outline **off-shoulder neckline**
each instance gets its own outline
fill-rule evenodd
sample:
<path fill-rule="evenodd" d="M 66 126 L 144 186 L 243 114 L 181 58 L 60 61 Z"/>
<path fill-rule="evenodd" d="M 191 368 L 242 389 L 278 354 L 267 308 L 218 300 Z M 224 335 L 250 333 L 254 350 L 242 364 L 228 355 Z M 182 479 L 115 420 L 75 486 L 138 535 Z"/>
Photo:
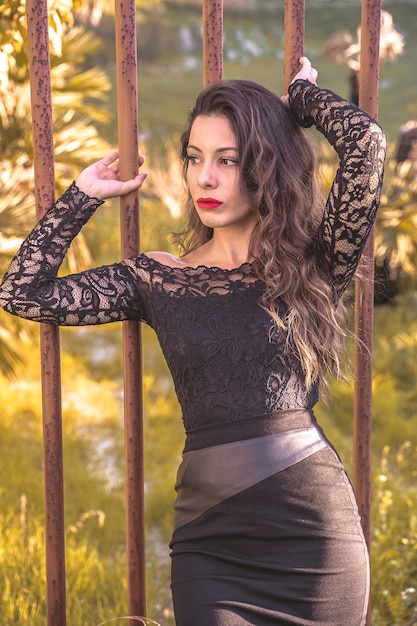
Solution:
<path fill-rule="evenodd" d="M 203 264 L 201 264 L 194 266 L 190 265 L 178 266 L 172 266 L 162 262 L 155 258 L 151 256 L 147 253 L 143 252 L 142 255 L 144 257 L 148 260 L 161 267 L 171 270 L 192 270 L 196 271 L 201 270 L 210 270 L 229 273 L 232 273 L 240 271 L 247 267 L 253 269 L 256 261 L 247 261 L 233 268 L 224 268 L 215 265 L 211 266 Z"/>

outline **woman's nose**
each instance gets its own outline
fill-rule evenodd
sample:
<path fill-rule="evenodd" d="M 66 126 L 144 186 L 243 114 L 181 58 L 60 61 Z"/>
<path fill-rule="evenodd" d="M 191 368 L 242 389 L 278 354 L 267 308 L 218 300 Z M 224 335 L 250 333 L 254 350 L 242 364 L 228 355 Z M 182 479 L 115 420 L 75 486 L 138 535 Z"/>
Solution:
<path fill-rule="evenodd" d="M 216 180 L 215 170 L 212 163 L 207 161 L 203 164 L 199 173 L 198 180 L 199 185 L 203 188 L 212 188 L 216 186 Z"/>

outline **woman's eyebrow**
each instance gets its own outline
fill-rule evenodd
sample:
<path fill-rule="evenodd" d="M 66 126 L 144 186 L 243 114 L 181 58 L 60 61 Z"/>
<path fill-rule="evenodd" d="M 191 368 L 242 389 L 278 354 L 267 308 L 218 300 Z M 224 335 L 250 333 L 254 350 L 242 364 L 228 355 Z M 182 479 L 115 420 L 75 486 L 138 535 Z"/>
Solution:
<path fill-rule="evenodd" d="M 215 153 L 219 153 L 223 152 L 232 151 L 238 152 L 238 148 L 235 146 L 232 146 L 228 147 L 222 147 L 215 150 Z M 202 151 L 199 147 L 192 144 L 188 144 L 187 149 L 192 149 L 200 152 Z"/>

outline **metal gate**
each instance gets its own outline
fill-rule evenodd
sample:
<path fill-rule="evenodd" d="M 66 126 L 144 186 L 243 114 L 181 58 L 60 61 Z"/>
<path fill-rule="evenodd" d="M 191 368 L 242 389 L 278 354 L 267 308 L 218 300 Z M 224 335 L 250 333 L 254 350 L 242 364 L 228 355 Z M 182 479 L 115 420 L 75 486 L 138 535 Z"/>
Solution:
<path fill-rule="evenodd" d="M 60 359 L 60 337 L 58 327 L 41 324 L 41 349 L 44 449 L 44 459 L 48 626 L 66 626 L 65 552 Z M 141 374 L 141 333 L 137 322 L 123 322 L 124 383 L 125 465 L 127 568 L 129 615 L 146 615 L 145 592 L 143 425 Z M 355 328 L 358 339 L 355 346 L 354 462 L 354 481 L 365 537 L 370 545 L 371 426 L 373 301 L 373 235 L 368 239 L 362 271 L 369 280 L 356 285 Z M 31 81 L 35 184 L 37 218 L 41 218 L 54 201 L 54 165 L 47 0 L 27 0 L 27 10 Z M 118 140 L 120 152 L 120 176 L 126 180 L 137 173 L 137 80 L 136 11 L 135 0 L 115 0 L 115 13 L 118 120 Z M 378 109 L 379 52 L 381 0 L 362 0 L 360 78 L 359 105 L 376 118 Z M 221 80 L 223 72 L 223 0 L 203 0 L 202 11 L 203 41 L 203 83 L 208 84 Z M 298 59 L 303 55 L 305 0 L 285 0 L 284 29 L 284 84 L 286 89 L 298 66 Z M 123 257 L 134 256 L 139 252 L 139 196 L 135 192 L 121 199 L 120 210 Z"/>

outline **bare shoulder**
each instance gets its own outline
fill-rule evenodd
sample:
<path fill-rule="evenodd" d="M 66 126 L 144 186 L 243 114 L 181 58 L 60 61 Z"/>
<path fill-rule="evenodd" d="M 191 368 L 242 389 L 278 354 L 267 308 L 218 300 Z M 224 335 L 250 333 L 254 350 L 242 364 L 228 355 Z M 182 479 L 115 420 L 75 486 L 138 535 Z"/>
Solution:
<path fill-rule="evenodd" d="M 145 253 L 148 257 L 153 259 L 160 263 L 160 264 L 165 265 L 169 267 L 184 267 L 188 264 L 182 260 L 167 252 L 161 251 L 150 251 Z"/>
<path fill-rule="evenodd" d="M 208 254 L 208 244 L 206 243 L 193 250 L 182 257 L 178 258 L 170 253 L 162 251 L 154 251 L 146 252 L 146 256 L 147 256 L 155 260 L 159 263 L 170 267 L 181 268 L 196 268 L 200 266 L 210 267 L 211 266 L 217 266 L 218 258 Z"/>

